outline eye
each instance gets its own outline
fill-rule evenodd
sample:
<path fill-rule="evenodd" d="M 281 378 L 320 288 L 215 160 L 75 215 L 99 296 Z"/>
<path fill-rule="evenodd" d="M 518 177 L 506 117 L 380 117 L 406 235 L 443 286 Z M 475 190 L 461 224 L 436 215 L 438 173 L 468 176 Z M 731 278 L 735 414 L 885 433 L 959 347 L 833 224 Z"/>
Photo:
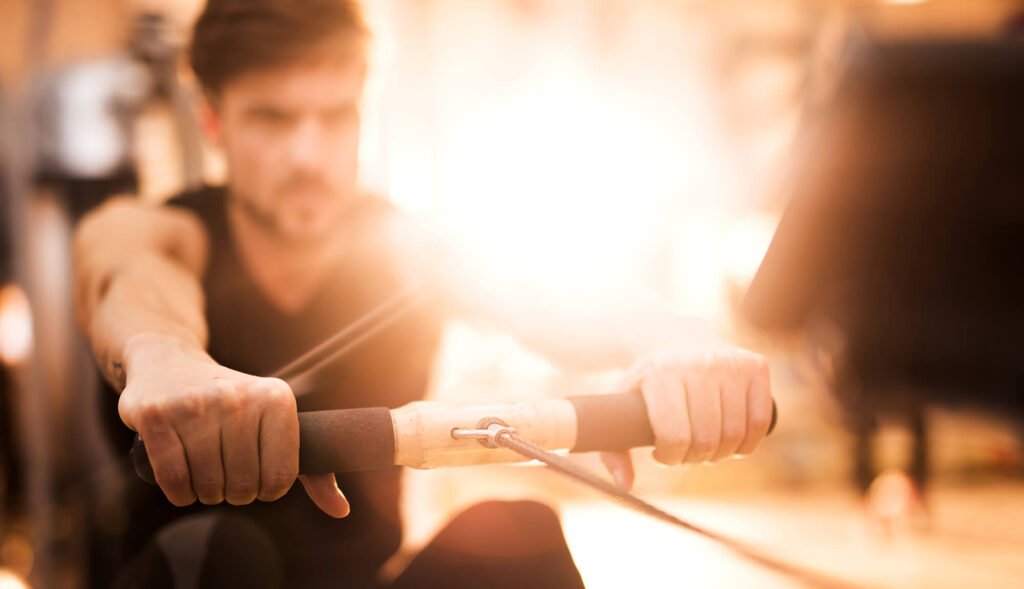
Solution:
<path fill-rule="evenodd" d="M 276 109 L 263 107 L 254 109 L 249 113 L 250 119 L 258 123 L 270 126 L 285 126 L 291 121 L 292 117 L 286 112 Z"/>
<path fill-rule="evenodd" d="M 355 119 L 358 113 L 357 107 L 353 105 L 345 105 L 347 106 L 338 107 L 327 110 L 323 115 L 323 121 L 326 125 L 333 126 L 340 125 L 351 121 Z"/>

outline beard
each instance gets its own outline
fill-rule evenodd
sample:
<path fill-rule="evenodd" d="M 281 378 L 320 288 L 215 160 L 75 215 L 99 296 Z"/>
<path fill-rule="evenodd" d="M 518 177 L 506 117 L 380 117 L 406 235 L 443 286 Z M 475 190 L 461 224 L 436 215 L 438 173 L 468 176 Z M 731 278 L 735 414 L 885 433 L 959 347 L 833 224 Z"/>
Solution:
<path fill-rule="evenodd" d="M 317 177 L 293 177 L 276 189 L 270 206 L 263 207 L 256 199 L 243 197 L 229 190 L 229 198 L 248 219 L 257 227 L 282 245 L 296 247 L 317 245 L 329 240 L 332 233 L 329 228 L 336 226 L 341 214 L 341 207 L 318 207 L 314 210 L 302 210 L 282 212 L 274 210 L 273 203 L 283 203 L 286 208 L 292 194 L 312 193 L 328 202 L 338 198 L 337 191 L 330 188 L 327 183 Z M 298 230 L 288 227 L 290 221 L 299 228 L 306 227 L 307 231 Z M 289 215 L 293 219 L 285 219 L 284 214 Z M 322 218 L 329 214 L 329 219 Z"/>

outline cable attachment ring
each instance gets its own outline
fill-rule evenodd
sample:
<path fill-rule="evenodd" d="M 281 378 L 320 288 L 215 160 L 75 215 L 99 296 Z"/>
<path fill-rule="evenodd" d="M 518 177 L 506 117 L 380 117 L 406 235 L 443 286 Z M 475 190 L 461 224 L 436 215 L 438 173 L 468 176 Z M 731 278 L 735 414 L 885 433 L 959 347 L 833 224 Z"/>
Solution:
<path fill-rule="evenodd" d="M 499 448 L 497 441 L 500 436 L 513 435 L 516 433 L 516 429 L 510 426 L 501 419 L 493 417 L 485 417 L 478 422 L 475 429 L 457 428 L 452 429 L 451 434 L 452 438 L 457 439 L 475 439 L 479 443 L 486 448 L 493 449 Z"/>

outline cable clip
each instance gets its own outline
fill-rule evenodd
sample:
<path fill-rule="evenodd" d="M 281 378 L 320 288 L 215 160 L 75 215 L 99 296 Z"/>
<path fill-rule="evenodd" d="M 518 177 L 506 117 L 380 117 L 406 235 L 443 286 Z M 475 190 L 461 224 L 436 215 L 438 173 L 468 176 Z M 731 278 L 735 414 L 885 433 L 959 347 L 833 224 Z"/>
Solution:
<path fill-rule="evenodd" d="M 461 428 L 452 428 L 451 435 L 453 439 L 475 439 L 483 446 L 487 448 L 494 449 L 499 447 L 497 440 L 500 435 L 512 435 L 516 433 L 516 429 L 500 419 L 492 417 L 486 417 L 479 422 L 475 429 Z"/>

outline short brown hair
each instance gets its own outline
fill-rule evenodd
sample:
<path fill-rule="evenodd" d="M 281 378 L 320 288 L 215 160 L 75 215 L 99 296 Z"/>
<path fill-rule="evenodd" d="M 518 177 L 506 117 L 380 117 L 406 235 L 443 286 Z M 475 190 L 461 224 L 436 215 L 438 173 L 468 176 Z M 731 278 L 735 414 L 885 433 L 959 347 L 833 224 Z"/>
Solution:
<path fill-rule="evenodd" d="M 352 51 L 353 47 L 361 47 L 370 34 L 358 3 L 351 0 L 209 0 L 195 25 L 190 53 L 191 66 L 204 90 L 212 94 L 219 92 L 227 81 L 242 73 L 284 65 L 321 53 Z"/>

